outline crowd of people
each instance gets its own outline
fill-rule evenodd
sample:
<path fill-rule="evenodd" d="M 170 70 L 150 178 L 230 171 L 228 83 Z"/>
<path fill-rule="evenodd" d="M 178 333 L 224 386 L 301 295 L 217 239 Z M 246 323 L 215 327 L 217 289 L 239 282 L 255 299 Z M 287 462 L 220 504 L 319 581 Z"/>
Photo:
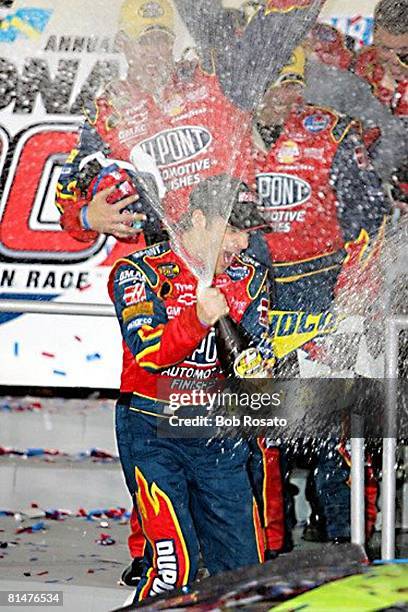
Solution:
<path fill-rule="evenodd" d="M 291 376 L 299 375 L 297 350 L 301 348 L 308 360 L 330 364 L 331 357 L 318 343 L 325 326 L 307 326 L 307 315 L 326 316 L 336 301 L 363 289 L 376 292 L 375 267 L 389 217 L 407 214 L 408 194 L 406 148 L 408 124 L 408 4 L 406 0 L 380 0 L 375 8 L 373 46 L 358 49 L 357 42 L 317 19 L 324 0 L 275 0 L 245 2 L 241 10 L 226 10 L 218 0 L 173 1 L 197 45 L 194 53 L 174 61 L 174 7 L 169 0 L 124 0 L 117 37 L 128 64 L 126 78 L 111 85 L 85 108 L 85 121 L 77 142 L 60 175 L 56 200 L 63 228 L 78 240 L 89 241 L 106 232 L 124 243 L 123 257 L 113 266 L 108 287 L 123 335 L 123 370 L 116 416 L 117 442 L 125 479 L 134 503 L 129 544 L 132 562 L 123 575 L 124 582 L 136 588 L 136 601 L 187 585 L 196 579 L 200 555 L 209 574 L 270 560 L 293 549 L 293 490 L 288 477 L 296 461 L 310 470 L 306 493 L 312 510 L 304 538 L 337 543 L 350 540 L 349 457 L 345 440 L 331 439 L 317 447 L 294 452 L 285 444 L 269 438 L 212 440 L 157 436 L 158 424 L 169 419 L 169 395 L 178 390 L 206 388 L 224 376 L 217 354 L 214 326 L 227 315 L 246 332 L 262 361 L 261 376 L 274 377 L 289 363 Z M 372 469 L 368 465 L 366 483 L 366 536 L 370 537 L 375 527 L 377 486 Z M 211 283 L 199 283 L 197 269 L 215 275 Z"/>

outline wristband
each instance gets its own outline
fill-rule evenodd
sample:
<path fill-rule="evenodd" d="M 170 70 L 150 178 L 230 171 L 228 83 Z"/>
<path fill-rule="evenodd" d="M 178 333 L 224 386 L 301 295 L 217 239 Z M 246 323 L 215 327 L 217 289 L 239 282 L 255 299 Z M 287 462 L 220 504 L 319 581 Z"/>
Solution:
<path fill-rule="evenodd" d="M 88 231 L 92 229 L 89 223 L 88 216 L 88 205 L 84 205 L 81 209 L 80 214 L 80 218 L 83 229 L 87 230 Z"/>

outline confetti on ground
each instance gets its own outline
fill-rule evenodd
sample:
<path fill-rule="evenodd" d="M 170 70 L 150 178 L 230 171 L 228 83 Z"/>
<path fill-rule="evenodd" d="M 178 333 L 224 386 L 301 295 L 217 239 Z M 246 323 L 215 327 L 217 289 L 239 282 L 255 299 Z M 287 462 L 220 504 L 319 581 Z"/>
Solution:
<path fill-rule="evenodd" d="M 66 372 L 61 370 L 55 370 L 54 368 L 53 373 L 56 375 L 62 376 L 66 376 Z"/>
<path fill-rule="evenodd" d="M 19 344 L 20 343 L 16 342 L 14 344 L 14 356 L 18 357 L 19 355 Z"/>
<path fill-rule="evenodd" d="M 43 351 L 41 353 L 42 356 L 50 358 L 55 358 L 55 354 Z"/>
<path fill-rule="evenodd" d="M 16 534 L 27 533 L 32 533 L 40 531 L 45 530 L 45 524 L 43 521 L 36 523 L 27 527 L 22 527 L 16 530 L 15 532 Z"/>
<path fill-rule="evenodd" d="M 113 545 L 117 542 L 110 536 L 110 534 L 105 533 L 101 533 L 99 537 L 95 540 L 96 543 L 104 546 Z"/>
<path fill-rule="evenodd" d="M 86 356 L 86 360 L 89 361 L 100 360 L 102 358 L 100 354 L 98 353 L 93 353 L 95 354 L 90 354 Z"/>
<path fill-rule="evenodd" d="M 40 576 L 46 575 L 50 572 L 47 571 L 43 571 L 38 573 L 35 575 Z"/>
<path fill-rule="evenodd" d="M 111 463 L 115 463 L 119 461 L 119 457 L 110 452 L 94 448 L 72 454 L 55 449 L 37 448 L 19 449 L 8 447 L 4 447 L 0 446 L 0 456 L 12 456 L 21 457 L 25 459 L 30 458 L 39 458 L 49 462 L 54 462 L 56 458 L 62 458 L 65 460 L 78 462 L 81 461 L 85 461 L 90 459 L 94 462 Z"/>
<path fill-rule="evenodd" d="M 0 410 L 3 411 L 14 412 L 33 411 L 38 410 L 43 408 L 41 402 L 28 400 L 24 398 L 10 399 L 12 398 L 2 398 L 2 401 L 0 403 Z"/>

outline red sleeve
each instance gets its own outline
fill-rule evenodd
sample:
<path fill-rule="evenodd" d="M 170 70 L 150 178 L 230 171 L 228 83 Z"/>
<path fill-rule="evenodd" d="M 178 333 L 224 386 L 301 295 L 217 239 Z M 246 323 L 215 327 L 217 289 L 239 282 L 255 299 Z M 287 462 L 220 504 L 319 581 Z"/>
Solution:
<path fill-rule="evenodd" d="M 61 215 L 61 227 L 66 231 L 74 238 L 82 242 L 92 242 L 98 238 L 98 232 L 91 230 L 87 231 L 82 227 L 80 219 L 80 212 L 83 206 L 87 205 L 89 203 L 84 199 L 80 199 L 76 201 L 71 200 L 68 206 L 65 206 Z"/>

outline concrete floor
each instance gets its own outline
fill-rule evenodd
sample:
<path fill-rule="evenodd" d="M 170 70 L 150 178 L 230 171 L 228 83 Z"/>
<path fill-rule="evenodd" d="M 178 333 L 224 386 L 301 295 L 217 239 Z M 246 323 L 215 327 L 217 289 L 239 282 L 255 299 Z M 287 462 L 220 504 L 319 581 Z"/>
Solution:
<path fill-rule="evenodd" d="M 114 460 L 107 463 L 86 458 L 79 458 L 78 453 L 95 447 L 117 455 L 113 432 L 113 402 L 94 400 L 40 400 L 41 407 L 34 410 L 23 409 L 29 404 L 8 402 L 12 410 L 5 409 L 6 401 L 0 397 L 0 447 L 11 447 L 22 450 L 35 447 L 56 449 L 66 452 L 67 456 L 30 458 L 0 456 L 0 509 L 20 513 L 21 516 L 0 516 L 0 542 L 4 543 L 0 550 L 0 590 L 62 590 L 64 594 L 64 609 L 68 612 L 107 612 L 122 605 L 132 590 L 117 584 L 120 574 L 129 561 L 127 546 L 129 524 L 108 520 L 108 525 L 101 526 L 101 520 L 91 521 L 73 515 L 62 521 L 49 520 L 34 517 L 21 520 L 34 502 L 42 509 L 67 509 L 76 512 L 80 507 L 85 509 L 121 507 L 130 508 L 130 499 L 123 480 L 119 463 Z M 300 523 L 307 518 L 308 509 L 302 492 L 296 498 L 297 515 Z M 43 520 L 45 529 L 37 532 L 16 534 L 16 529 L 36 523 Z M 101 533 L 108 533 L 116 542 L 110 546 L 103 546 L 96 543 Z M 408 556 L 408 536 L 399 536 L 400 556 Z M 295 534 L 296 547 L 312 547 L 318 545 L 303 542 L 300 527 Z M 294 479 L 302 491 L 304 484 L 304 474 L 299 470 Z M 373 541 L 378 552 L 379 535 Z"/>

